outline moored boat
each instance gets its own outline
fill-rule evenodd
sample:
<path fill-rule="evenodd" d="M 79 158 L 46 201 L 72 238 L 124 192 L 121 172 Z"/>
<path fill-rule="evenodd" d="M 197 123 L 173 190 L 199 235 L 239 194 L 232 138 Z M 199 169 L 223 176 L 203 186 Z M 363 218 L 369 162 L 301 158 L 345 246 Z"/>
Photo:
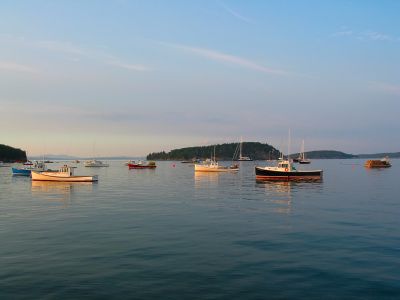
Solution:
<path fill-rule="evenodd" d="M 237 165 L 233 165 L 228 167 L 226 166 L 219 165 L 219 163 L 215 161 L 210 161 L 212 162 L 206 162 L 202 164 L 195 164 L 195 172 L 235 172 L 239 171 L 239 166 Z"/>
<path fill-rule="evenodd" d="M 12 174 L 15 176 L 29 176 L 31 175 L 31 171 L 39 171 L 37 172 L 45 171 L 46 169 L 46 164 L 45 166 L 44 162 L 36 162 L 32 165 L 30 165 L 22 167 L 23 168 L 12 167 Z"/>
<path fill-rule="evenodd" d="M 311 162 L 310 160 L 306 159 L 304 147 L 304 139 L 302 142 L 302 150 L 300 154 L 300 157 L 299 157 L 297 162 L 301 164 L 310 164 Z"/>
<path fill-rule="evenodd" d="M 128 163 L 128 168 L 131 169 L 155 169 L 156 167 L 156 163 L 153 161 L 152 161 L 145 163 L 141 161 L 135 162 L 135 161 L 131 163 Z"/>
<path fill-rule="evenodd" d="M 2 161 L 0 161 L 0 167 L 9 167 L 12 165 L 7 164 Z"/>
<path fill-rule="evenodd" d="M 103 161 L 95 160 L 88 160 L 90 161 L 85 161 L 84 166 L 87 167 L 109 167 L 109 164 L 105 163 L 101 162 Z"/>
<path fill-rule="evenodd" d="M 31 176 L 33 181 L 47 181 L 68 182 L 91 182 L 98 181 L 98 177 L 96 175 L 92 176 L 78 176 L 74 175 L 74 170 L 66 165 L 65 165 L 58 170 L 60 171 L 46 172 L 41 172 L 33 171 L 31 172 Z"/>
<path fill-rule="evenodd" d="M 255 167 L 256 179 L 259 180 L 282 180 L 286 181 L 297 180 L 317 180 L 322 179 L 323 170 L 298 170 L 291 164 L 290 160 L 282 160 L 278 162 L 277 166 L 271 166 L 261 167 L 257 166 Z"/>
<path fill-rule="evenodd" d="M 367 160 L 364 166 L 367 168 L 386 168 L 391 167 L 391 165 L 388 157 L 386 157 L 380 160 Z"/>
<path fill-rule="evenodd" d="M 237 160 L 238 161 L 252 161 L 252 159 L 251 158 L 247 156 L 243 156 L 242 153 L 243 143 L 242 138 L 241 136 L 241 140 L 239 144 L 239 156 Z"/>

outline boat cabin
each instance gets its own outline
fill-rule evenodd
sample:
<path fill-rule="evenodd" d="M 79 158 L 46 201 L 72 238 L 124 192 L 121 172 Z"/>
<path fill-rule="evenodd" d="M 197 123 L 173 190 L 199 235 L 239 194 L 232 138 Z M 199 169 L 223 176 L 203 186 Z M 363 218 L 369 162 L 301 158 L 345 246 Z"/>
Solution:
<path fill-rule="evenodd" d="M 282 170 L 287 172 L 288 171 L 296 171 L 296 168 L 291 164 L 290 163 L 288 160 L 282 160 L 278 162 L 278 169 L 282 169 Z"/>
<path fill-rule="evenodd" d="M 73 176 L 74 174 L 73 169 L 66 165 L 62 166 L 59 170 L 59 173 L 61 173 L 65 174 L 69 176 Z"/>

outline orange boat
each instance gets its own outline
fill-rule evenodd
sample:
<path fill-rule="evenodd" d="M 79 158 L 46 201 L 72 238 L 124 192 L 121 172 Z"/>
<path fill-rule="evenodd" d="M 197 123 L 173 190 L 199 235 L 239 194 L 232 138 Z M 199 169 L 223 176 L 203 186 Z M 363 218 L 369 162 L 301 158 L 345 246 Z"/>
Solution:
<path fill-rule="evenodd" d="M 363 165 L 367 168 L 386 168 L 391 167 L 391 165 L 388 157 L 386 157 L 380 160 L 370 160 L 366 161 L 365 165 Z"/>

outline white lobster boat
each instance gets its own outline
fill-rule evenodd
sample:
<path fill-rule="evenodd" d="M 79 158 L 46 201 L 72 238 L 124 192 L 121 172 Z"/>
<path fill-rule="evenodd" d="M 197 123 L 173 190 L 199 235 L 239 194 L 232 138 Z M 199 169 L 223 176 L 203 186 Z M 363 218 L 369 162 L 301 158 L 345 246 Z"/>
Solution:
<path fill-rule="evenodd" d="M 219 163 L 213 159 L 209 160 L 205 160 L 207 161 L 202 164 L 195 164 L 194 166 L 195 172 L 235 172 L 239 171 L 239 166 L 237 165 L 233 165 L 229 167 L 225 166 L 219 165 Z"/>
<path fill-rule="evenodd" d="M 65 165 L 58 170 L 60 171 L 52 172 L 39 172 L 33 171 L 31 172 L 31 176 L 33 181 L 46 181 L 67 182 L 91 182 L 98 181 L 98 177 L 96 175 L 92 176 L 75 176 L 72 168 L 66 165 Z"/>

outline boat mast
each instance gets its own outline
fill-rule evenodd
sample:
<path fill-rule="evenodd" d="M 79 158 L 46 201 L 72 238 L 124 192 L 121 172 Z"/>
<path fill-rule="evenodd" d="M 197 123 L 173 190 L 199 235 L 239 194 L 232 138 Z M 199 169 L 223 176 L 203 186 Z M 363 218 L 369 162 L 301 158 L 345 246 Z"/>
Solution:
<path fill-rule="evenodd" d="M 239 158 L 242 158 L 242 137 L 241 135 L 240 145 L 239 152 L 240 150 Z"/>
<path fill-rule="evenodd" d="M 290 151 L 291 135 L 291 131 L 289 127 L 288 138 L 288 156 L 287 154 L 288 158 L 287 157 L 288 162 L 289 170 L 291 170 L 290 161 Z"/>

